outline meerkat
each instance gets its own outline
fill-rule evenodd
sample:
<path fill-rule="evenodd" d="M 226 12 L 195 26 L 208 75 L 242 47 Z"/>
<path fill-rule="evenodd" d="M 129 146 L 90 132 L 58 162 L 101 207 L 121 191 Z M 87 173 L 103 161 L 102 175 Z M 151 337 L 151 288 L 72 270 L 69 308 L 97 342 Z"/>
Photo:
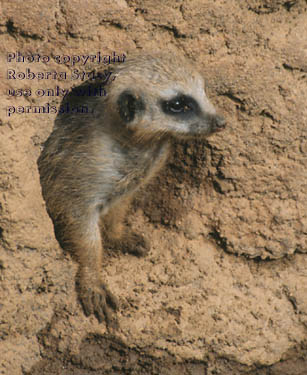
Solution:
<path fill-rule="evenodd" d="M 62 104 L 84 105 L 91 109 L 88 113 L 64 112 L 57 115 L 54 129 L 45 144 L 38 161 L 42 190 L 48 212 L 54 224 L 56 235 L 62 247 L 69 250 L 79 264 L 77 278 L 78 294 L 86 316 L 94 314 L 100 322 L 104 321 L 109 322 L 113 319 L 113 310 L 118 309 L 118 301 L 105 284 L 102 274 L 102 264 L 103 248 L 111 246 L 138 254 L 145 254 L 149 247 L 148 242 L 139 234 L 126 232 L 124 220 L 127 209 L 136 191 L 153 177 L 164 164 L 168 156 L 172 139 L 181 138 L 205 137 L 225 127 L 225 119 L 217 114 L 215 109 L 206 96 L 203 79 L 182 56 L 160 55 L 136 56 L 113 68 L 111 65 L 113 81 L 107 86 L 107 96 L 77 96 L 74 89 L 63 99 Z M 93 90 L 99 86 L 99 79 L 88 81 L 79 87 L 89 87 Z"/>

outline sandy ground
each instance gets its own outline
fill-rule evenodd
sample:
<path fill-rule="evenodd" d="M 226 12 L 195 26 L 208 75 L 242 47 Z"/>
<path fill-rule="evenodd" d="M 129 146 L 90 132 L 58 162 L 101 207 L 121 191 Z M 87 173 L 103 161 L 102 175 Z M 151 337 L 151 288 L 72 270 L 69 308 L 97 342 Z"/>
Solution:
<path fill-rule="evenodd" d="M 135 0 L 100 1 L 2 0 L 0 16 L 1 89 L 0 142 L 0 374 L 9 375 L 61 374 L 66 375 L 106 374 L 217 375 L 305 375 L 307 370 L 307 6 L 306 0 L 189 1 Z M 61 96 L 39 96 L 40 91 L 57 87 L 68 89 L 82 80 L 19 79 L 27 69 L 36 72 L 58 71 L 70 75 L 74 68 L 80 72 L 92 68 L 96 64 L 59 64 L 55 61 L 21 62 L 9 55 L 38 53 L 42 56 L 96 54 L 99 50 L 103 55 L 158 50 L 170 54 L 178 52 L 187 56 L 204 76 L 209 97 L 228 122 L 228 129 L 204 141 L 175 143 L 169 163 L 149 187 L 140 192 L 129 213 L 129 227 L 143 232 L 151 243 L 151 250 L 144 259 L 117 252 L 106 254 L 104 271 L 109 287 L 120 299 L 117 330 L 109 330 L 94 317 L 85 318 L 75 291 L 75 277 L 77 266 L 58 244 L 42 197 L 36 160 L 54 124 L 55 114 L 21 113 L 21 108 L 60 104 Z M 31 90 L 32 96 L 8 96 L 8 90 Z M 15 70 L 15 78 L 8 79 L 7 70 Z"/>

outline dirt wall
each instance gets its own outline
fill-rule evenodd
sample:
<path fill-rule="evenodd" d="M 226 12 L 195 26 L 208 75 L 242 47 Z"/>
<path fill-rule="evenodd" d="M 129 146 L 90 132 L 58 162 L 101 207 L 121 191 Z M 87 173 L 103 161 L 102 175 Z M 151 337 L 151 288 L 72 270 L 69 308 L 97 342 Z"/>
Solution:
<path fill-rule="evenodd" d="M 209 0 L 156 1 L 126 0 L 109 1 L 29 0 L 2 0 L 0 4 L 1 101 L 0 128 L 0 374 L 158 374 L 211 375 L 215 374 L 304 375 L 307 368 L 307 22 L 307 2 L 303 0 L 284 1 L 280 0 L 217 1 Z M 79 72 L 92 70 L 96 63 L 58 63 L 54 56 L 126 54 L 157 49 L 168 54 L 180 52 L 192 61 L 206 79 L 206 91 L 214 104 L 227 120 L 227 129 L 203 142 L 179 142 L 174 145 L 171 159 L 151 185 L 140 193 L 129 213 L 129 225 L 143 232 L 151 243 L 151 251 L 145 259 L 119 253 L 107 254 L 104 267 L 109 288 L 120 298 L 121 304 L 118 314 L 119 327 L 111 333 L 93 317 L 86 318 L 77 299 L 75 288 L 76 264 L 59 247 L 42 197 L 36 161 L 54 123 L 55 113 L 35 113 L 32 108 L 45 105 L 58 106 L 61 100 L 61 91 L 82 82 L 80 76 L 74 80 L 61 78 L 33 79 L 22 78 L 27 69 L 35 73 L 54 71 L 70 76 L 74 68 Z M 20 62 L 17 57 L 31 54 L 50 57 L 50 61 Z M 48 89 L 54 89 L 54 96 L 46 95 Z M 31 95 L 25 95 L 25 90 L 31 90 Z"/>

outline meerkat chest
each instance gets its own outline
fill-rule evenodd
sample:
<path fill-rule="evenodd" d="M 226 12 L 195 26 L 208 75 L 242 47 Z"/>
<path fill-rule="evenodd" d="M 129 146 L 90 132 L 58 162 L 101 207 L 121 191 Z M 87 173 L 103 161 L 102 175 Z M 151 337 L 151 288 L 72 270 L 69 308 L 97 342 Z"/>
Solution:
<path fill-rule="evenodd" d="M 164 164 L 166 159 L 169 152 L 169 144 L 166 142 L 156 147 L 153 147 L 146 150 L 137 150 L 139 149 L 131 150 L 129 153 L 121 164 L 120 173 L 121 171 L 122 178 L 119 183 L 120 190 L 133 191 L 137 189 L 141 186 L 147 183 L 159 170 Z"/>
<path fill-rule="evenodd" d="M 143 169 L 144 183 L 147 183 L 150 178 L 154 176 L 165 163 L 166 160 L 169 153 L 169 144 L 165 142 L 162 146 L 153 151 L 147 153 L 144 161 Z"/>

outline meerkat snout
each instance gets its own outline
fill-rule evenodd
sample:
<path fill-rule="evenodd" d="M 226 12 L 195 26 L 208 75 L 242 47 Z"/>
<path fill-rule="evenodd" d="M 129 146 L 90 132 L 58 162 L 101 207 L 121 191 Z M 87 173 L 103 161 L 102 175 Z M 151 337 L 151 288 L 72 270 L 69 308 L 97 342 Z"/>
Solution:
<path fill-rule="evenodd" d="M 53 221 L 57 238 L 62 246 L 71 252 L 79 264 L 77 288 L 80 300 L 86 315 L 95 314 L 99 321 L 105 320 L 110 323 L 112 319 L 112 310 L 117 308 L 118 302 L 104 283 L 102 274 L 102 257 L 103 247 L 112 248 L 116 247 L 135 254 L 144 254 L 149 249 L 148 242 L 140 235 L 125 230 L 125 214 L 130 202 L 139 188 L 147 183 L 165 163 L 168 157 L 171 143 L 174 138 L 202 138 L 225 128 L 225 120 L 217 113 L 205 94 L 203 79 L 185 59 L 178 56 L 163 54 L 136 56 L 115 67 L 111 67 L 114 79 L 106 85 L 107 95 L 78 95 L 79 91 L 93 93 L 103 84 L 98 79 L 90 80 L 71 90 L 62 101 L 63 108 L 75 105 L 89 108 L 87 113 L 59 111 L 55 121 L 55 127 L 46 142 L 38 161 L 42 191 L 49 214 Z"/>
<path fill-rule="evenodd" d="M 213 129 L 215 131 L 220 131 L 224 129 L 225 129 L 226 125 L 226 121 L 224 117 L 220 115 L 215 115 L 215 117 Z"/>
<path fill-rule="evenodd" d="M 208 124 L 209 124 L 209 133 L 213 133 L 221 131 L 226 128 L 226 121 L 223 116 L 215 114 L 206 114 L 205 117 L 204 122 Z"/>

